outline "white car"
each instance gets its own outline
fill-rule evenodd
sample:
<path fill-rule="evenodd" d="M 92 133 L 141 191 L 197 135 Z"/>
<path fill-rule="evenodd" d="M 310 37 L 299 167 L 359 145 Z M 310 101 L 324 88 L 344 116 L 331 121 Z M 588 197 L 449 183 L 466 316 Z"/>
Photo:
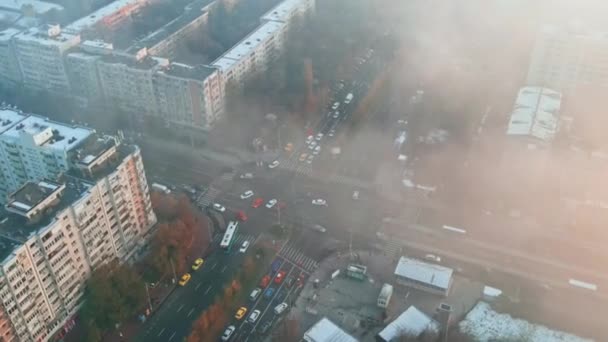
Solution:
<path fill-rule="evenodd" d="M 288 308 L 288 304 L 284 302 L 278 305 L 274 308 L 274 312 L 276 315 L 280 315 L 282 313 Z"/>
<path fill-rule="evenodd" d="M 312 229 L 321 233 L 325 233 L 327 231 L 326 228 L 318 224 L 317 224 L 313 226 Z"/>
<path fill-rule="evenodd" d="M 354 200 L 358 200 L 359 198 L 359 191 L 354 191 L 352 195 L 352 199 Z"/>
<path fill-rule="evenodd" d="M 333 137 L 335 134 L 335 129 L 334 131 L 333 129 L 329 131 L 328 135 L 329 137 Z"/>
<path fill-rule="evenodd" d="M 309 156 L 306 162 L 307 164 L 311 164 L 314 158 L 314 152 L 313 150 L 313 154 L 309 155 Z"/>
<path fill-rule="evenodd" d="M 425 257 L 425 259 L 433 261 L 439 263 L 441 262 L 441 257 L 437 256 L 433 254 L 426 254 Z"/>
<path fill-rule="evenodd" d="M 236 327 L 232 325 L 230 326 L 228 326 L 224 332 L 221 338 L 222 341 L 228 341 L 236 329 Z"/>
<path fill-rule="evenodd" d="M 241 194 L 240 198 L 243 199 L 247 199 L 253 196 L 254 195 L 253 191 L 249 190 L 247 190 L 247 191 L 242 194 Z"/>
<path fill-rule="evenodd" d="M 248 318 L 248 322 L 253 323 L 255 323 L 259 317 L 261 312 L 259 311 L 261 310 L 254 310 L 250 315 Z"/>
<path fill-rule="evenodd" d="M 312 202 L 313 205 L 323 206 L 327 206 L 327 204 L 326 200 L 322 199 L 313 199 Z"/>
<path fill-rule="evenodd" d="M 321 150 L 321 146 L 319 144 L 318 147 L 317 145 L 313 151 L 313 155 L 317 155 L 319 154 Z"/>
<path fill-rule="evenodd" d="M 312 135 L 307 136 L 307 140 L 306 138 L 307 143 L 309 143 L 314 140 L 314 136 Z"/>
<path fill-rule="evenodd" d="M 277 201 L 276 199 L 271 199 L 271 201 L 270 199 L 266 205 L 266 208 L 270 209 L 274 207 L 276 205 Z"/>
<path fill-rule="evenodd" d="M 276 160 L 274 161 L 267 166 L 271 169 L 277 168 L 276 167 L 280 164 L 278 160 Z"/>
<path fill-rule="evenodd" d="M 332 110 L 334 110 L 338 109 L 338 108 L 340 104 L 340 102 L 335 102 L 334 104 L 333 102 L 332 108 L 331 106 Z"/>
<path fill-rule="evenodd" d="M 251 173 L 244 173 L 246 174 L 242 174 L 238 177 L 241 179 L 251 179 L 253 178 L 253 174 Z"/>
<path fill-rule="evenodd" d="M 247 250 L 250 244 L 250 242 L 248 241 L 244 241 L 242 244 L 241 248 L 239 250 L 240 253 L 245 253 Z"/>
<path fill-rule="evenodd" d="M 339 111 L 335 111 L 333 115 L 334 120 L 335 119 L 338 119 L 340 115 L 340 112 Z"/>
<path fill-rule="evenodd" d="M 310 141 L 308 144 L 309 148 L 314 148 L 317 144 L 317 142 L 313 140 L 314 141 Z"/>
<path fill-rule="evenodd" d="M 315 140 L 320 141 L 323 137 L 323 133 L 318 133 L 315 138 Z"/>
<path fill-rule="evenodd" d="M 226 208 L 220 204 L 218 203 L 214 203 L 212 207 L 213 207 L 213 209 L 219 212 L 223 212 L 222 213 L 226 211 Z"/>

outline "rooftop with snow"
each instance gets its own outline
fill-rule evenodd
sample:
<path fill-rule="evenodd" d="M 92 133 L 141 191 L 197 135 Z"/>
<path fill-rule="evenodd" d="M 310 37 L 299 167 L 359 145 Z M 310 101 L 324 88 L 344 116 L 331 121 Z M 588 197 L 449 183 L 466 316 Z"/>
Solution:
<path fill-rule="evenodd" d="M 558 92 L 547 88 L 539 87 L 523 87 L 519 91 L 507 130 L 507 135 L 512 136 L 523 136 L 535 138 L 547 142 L 552 140 L 556 134 L 558 129 L 559 115 L 562 95 Z"/>

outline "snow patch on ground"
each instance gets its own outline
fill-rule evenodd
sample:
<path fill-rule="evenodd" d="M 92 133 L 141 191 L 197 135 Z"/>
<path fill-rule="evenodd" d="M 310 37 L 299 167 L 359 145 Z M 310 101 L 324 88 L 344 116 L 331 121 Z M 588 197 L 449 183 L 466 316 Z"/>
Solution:
<path fill-rule="evenodd" d="M 541 325 L 536 325 L 523 320 L 514 318 L 507 314 L 498 313 L 492 309 L 488 303 L 482 302 L 478 302 L 476 306 L 472 309 L 463 321 L 459 323 L 459 327 L 462 332 L 470 336 L 476 341 L 482 342 L 489 341 L 519 341 L 542 342 L 588 342 L 593 341 L 570 334 L 558 331 L 555 331 Z"/>

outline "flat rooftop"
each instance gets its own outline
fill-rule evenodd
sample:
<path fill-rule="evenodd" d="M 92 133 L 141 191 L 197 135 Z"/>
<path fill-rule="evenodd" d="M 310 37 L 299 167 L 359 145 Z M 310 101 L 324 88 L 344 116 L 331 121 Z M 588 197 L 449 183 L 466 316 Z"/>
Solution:
<path fill-rule="evenodd" d="M 401 277 L 447 290 L 449 288 L 453 270 L 443 266 L 427 263 L 420 260 L 401 257 L 396 267 L 394 274 Z"/>
<path fill-rule="evenodd" d="M 15 35 L 21 32 L 22 30 L 13 27 L 9 27 L 1 31 L 0 32 L 0 42 L 7 42 Z M 0 15 L 1 17 L 1 12 Z"/>
<path fill-rule="evenodd" d="M 134 56 L 118 54 L 113 54 L 111 55 L 105 55 L 101 56 L 100 61 L 110 64 L 123 64 L 130 67 L 143 70 L 151 69 L 159 65 L 159 61 L 151 56 L 147 56 L 141 59 L 137 60 Z"/>
<path fill-rule="evenodd" d="M 52 121 L 47 118 L 34 115 L 31 115 L 14 125 L 2 132 L 2 136 L 18 139 L 23 132 L 34 136 L 44 132 L 50 128 L 53 133 L 51 137 L 43 142 L 39 146 L 49 149 L 67 151 L 77 146 L 96 131 L 87 127 L 67 125 L 62 123 Z"/>
<path fill-rule="evenodd" d="M 347 333 L 338 326 L 328 319 L 324 317 L 318 322 L 309 329 L 303 336 L 303 340 L 307 342 L 356 342 L 359 341 Z"/>
<path fill-rule="evenodd" d="M 3 108 L 0 107 L 0 135 L 6 131 L 25 119 L 27 115 L 21 113 L 14 109 L 5 107 Z"/>
<path fill-rule="evenodd" d="M 78 38 L 78 36 L 63 31 L 59 34 L 55 36 L 49 36 L 48 31 L 38 28 L 29 28 L 15 35 L 15 38 L 23 41 L 27 41 L 36 42 L 42 45 L 62 45 Z"/>
<path fill-rule="evenodd" d="M 561 103 L 561 93 L 547 88 L 539 87 L 524 87 L 519 91 L 507 130 L 507 135 L 514 136 L 527 136 L 536 138 L 544 141 L 548 141 L 552 140 L 558 130 L 559 114 Z"/>
<path fill-rule="evenodd" d="M 378 334 L 383 340 L 388 341 L 398 340 L 398 338 L 406 333 L 410 336 L 417 337 L 427 330 L 439 331 L 439 324 L 424 313 L 413 306 L 410 306 L 407 310 L 402 313 L 393 321 L 389 324 Z"/>
<path fill-rule="evenodd" d="M 218 70 L 216 68 L 200 65 L 195 66 L 191 66 L 186 64 L 178 63 L 171 63 L 167 69 L 160 72 L 168 75 L 180 78 L 190 79 L 194 79 L 198 80 L 203 81 L 212 74 Z"/>
<path fill-rule="evenodd" d="M 13 253 L 14 250 L 24 243 L 35 233 L 42 230 L 52 224 L 56 219 L 56 215 L 86 195 L 93 185 L 78 179 L 66 178 L 65 181 L 66 186 L 60 198 L 60 202 L 50 209 L 41 220 L 33 224 L 28 222 L 26 218 L 17 214 L 11 213 L 5 210 L 0 210 L 0 262 L 2 262 Z"/>
<path fill-rule="evenodd" d="M 26 213 L 46 199 L 50 195 L 56 191 L 61 187 L 61 184 L 55 183 L 51 181 L 41 181 L 37 182 L 29 182 L 25 184 L 20 188 L 9 196 L 7 207 Z"/>
<path fill-rule="evenodd" d="M 85 30 L 90 28 L 96 24 L 101 21 L 106 17 L 111 15 L 119 11 L 124 7 L 132 5 L 140 2 L 144 2 L 144 0 L 116 0 L 88 15 L 84 17 L 79 19 L 65 27 L 65 30 L 75 34 L 79 34 Z"/>
<path fill-rule="evenodd" d="M 36 14 L 44 14 L 52 10 L 62 11 L 64 8 L 57 4 L 53 3 L 34 0 L 0 0 L 0 8 L 18 12 L 22 12 L 22 6 L 31 6 Z"/>
<path fill-rule="evenodd" d="M 93 135 L 83 143 L 76 151 L 76 157 L 78 158 L 78 162 L 82 165 L 88 165 L 92 163 L 98 159 L 102 155 L 117 145 L 115 138 L 111 136 L 103 136 Z"/>
<path fill-rule="evenodd" d="M 285 23 L 270 21 L 259 26 L 247 36 L 215 61 L 211 64 L 223 70 L 228 70 L 235 64 L 236 64 L 253 51 L 261 44 L 281 30 L 285 27 Z"/>
<path fill-rule="evenodd" d="M 285 22 L 289 20 L 290 14 L 294 12 L 297 8 L 311 2 L 310 0 L 284 0 L 261 17 L 261 21 L 276 21 Z"/>
<path fill-rule="evenodd" d="M 86 173 L 77 168 L 71 168 L 66 173 L 68 176 L 78 178 L 88 182 L 95 183 L 102 178 L 107 176 L 114 172 L 119 164 L 123 162 L 126 157 L 139 150 L 138 146 L 134 145 L 128 145 L 120 143 L 116 145 L 116 151 L 111 158 L 108 158 L 94 169 L 92 174 Z M 110 146 L 110 142 L 106 142 L 106 146 L 102 144 L 98 146 L 99 148 L 95 149 L 96 155 L 92 154 L 89 155 L 85 154 L 75 155 L 79 162 L 85 162 L 92 163 L 94 160 L 108 149 L 114 146 Z"/>

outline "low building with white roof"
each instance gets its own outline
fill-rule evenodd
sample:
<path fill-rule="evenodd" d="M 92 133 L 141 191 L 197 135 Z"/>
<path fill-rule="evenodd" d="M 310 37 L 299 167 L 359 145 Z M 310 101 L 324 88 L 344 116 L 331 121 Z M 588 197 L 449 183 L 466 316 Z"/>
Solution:
<path fill-rule="evenodd" d="M 28 6 L 32 10 L 34 14 L 38 15 L 42 15 L 48 12 L 53 10 L 57 11 L 61 11 L 65 8 L 57 4 L 51 2 L 47 2 L 35 0 L 0 0 L 0 9 L 12 11 L 22 13 Z"/>
<path fill-rule="evenodd" d="M 286 0 L 281 2 L 261 17 L 261 22 L 274 21 L 286 23 L 290 23 L 295 16 L 304 14 L 309 11 L 314 11 L 315 7 L 315 0 Z"/>
<path fill-rule="evenodd" d="M 439 324 L 427 315 L 419 310 L 415 306 L 411 306 L 401 314 L 381 331 L 380 331 L 376 337 L 376 341 L 381 342 L 397 341 L 399 337 L 418 338 L 426 331 L 439 332 Z"/>
<path fill-rule="evenodd" d="M 427 263 L 420 260 L 403 257 L 401 257 L 396 267 L 394 274 L 395 274 L 397 283 L 409 287 L 444 296 L 447 296 L 452 283 L 453 270 L 443 266 Z"/>
<path fill-rule="evenodd" d="M 328 319 L 324 317 L 318 322 L 309 329 L 304 335 L 303 340 L 307 342 L 357 342 L 357 339 L 356 339 L 347 333 L 338 326 Z"/>
<path fill-rule="evenodd" d="M 511 137 L 522 137 L 543 144 L 549 144 L 558 132 L 559 122 L 559 114 L 562 95 L 558 92 L 547 88 L 539 87 L 532 87 L 528 86 L 520 89 L 514 107 L 507 130 L 507 135 Z"/>

